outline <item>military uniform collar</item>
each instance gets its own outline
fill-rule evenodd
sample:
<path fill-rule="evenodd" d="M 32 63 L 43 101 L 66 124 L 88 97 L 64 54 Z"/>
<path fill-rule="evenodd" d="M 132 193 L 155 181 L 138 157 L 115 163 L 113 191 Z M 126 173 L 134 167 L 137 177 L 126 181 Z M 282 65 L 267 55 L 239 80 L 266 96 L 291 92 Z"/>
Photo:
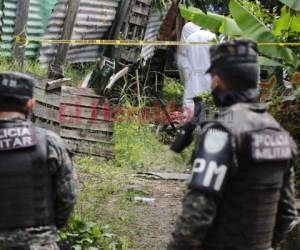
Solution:
<path fill-rule="evenodd" d="M 27 121 L 27 120 L 20 117 L 10 117 L 12 118 L 0 119 L 0 122 L 15 122 L 19 121 L 23 122 Z"/>
<path fill-rule="evenodd" d="M 255 103 L 237 103 L 228 108 L 225 112 L 225 113 L 234 111 L 238 111 L 245 110 L 245 109 L 250 110 L 254 112 L 260 113 L 264 113 L 267 112 L 268 108 L 268 106 L 267 104 Z"/>

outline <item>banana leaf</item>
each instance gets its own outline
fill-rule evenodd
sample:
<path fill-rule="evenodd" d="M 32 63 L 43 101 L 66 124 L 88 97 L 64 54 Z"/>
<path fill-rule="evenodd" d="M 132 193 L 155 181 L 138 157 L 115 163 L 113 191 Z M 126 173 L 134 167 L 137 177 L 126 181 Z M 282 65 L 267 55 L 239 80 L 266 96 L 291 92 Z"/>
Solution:
<path fill-rule="evenodd" d="M 243 32 L 243 37 L 251 39 L 261 43 L 276 43 L 281 41 L 274 36 L 272 32 L 266 25 L 253 15 L 239 3 L 235 0 L 231 0 L 229 6 L 231 14 L 239 27 Z M 268 45 L 259 46 L 259 49 L 262 54 L 275 59 L 279 59 L 284 61 L 284 63 L 288 64 L 296 68 L 299 64 L 298 58 L 293 52 L 292 50 L 286 47 L 273 45 L 272 46 Z"/>
<path fill-rule="evenodd" d="M 300 1 L 298 0 L 278 0 L 281 2 L 285 4 L 291 8 L 297 11 L 299 11 L 300 9 Z"/>
<path fill-rule="evenodd" d="M 283 67 L 283 65 L 277 61 L 271 59 L 266 57 L 260 56 L 258 58 L 258 64 L 260 65 L 274 67 Z"/>
<path fill-rule="evenodd" d="M 180 10 L 181 16 L 187 20 L 191 21 L 196 24 L 215 33 L 219 32 L 227 36 L 232 37 L 237 36 L 241 36 L 243 33 L 235 21 L 231 18 L 209 12 L 206 14 L 202 11 L 199 9 L 192 7 L 187 8 L 185 5 L 180 5 Z"/>
<path fill-rule="evenodd" d="M 300 32 L 300 13 L 295 14 L 297 15 L 292 15 L 291 11 L 290 10 L 287 6 L 284 6 L 281 10 L 281 17 L 277 20 L 275 21 L 274 26 L 273 34 L 276 36 L 282 36 L 285 31 L 287 31 L 291 33 L 296 32 Z"/>

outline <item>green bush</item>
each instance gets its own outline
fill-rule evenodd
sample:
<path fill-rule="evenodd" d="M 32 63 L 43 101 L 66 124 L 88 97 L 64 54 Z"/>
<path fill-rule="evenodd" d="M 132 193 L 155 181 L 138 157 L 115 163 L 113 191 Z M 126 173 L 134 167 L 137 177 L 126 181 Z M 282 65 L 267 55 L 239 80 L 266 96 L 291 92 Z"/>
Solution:
<path fill-rule="evenodd" d="M 60 237 L 62 242 L 63 242 L 67 245 L 71 246 L 73 250 L 123 250 L 128 249 L 128 244 L 127 240 L 121 239 L 116 235 L 110 232 L 112 232 L 108 225 L 104 227 L 94 222 L 89 222 L 83 221 L 78 218 L 74 216 L 67 227 L 60 232 Z"/>
<path fill-rule="evenodd" d="M 67 227 L 60 231 L 60 237 L 62 242 L 70 246 L 75 250 L 124 250 L 128 249 L 128 243 L 131 236 L 131 232 L 129 228 L 131 222 L 132 214 L 131 208 L 133 203 L 129 199 L 135 195 L 132 190 L 128 188 L 131 180 L 132 172 L 127 168 L 116 168 L 113 162 L 96 162 L 91 158 L 84 158 L 80 157 L 75 159 L 76 167 L 78 173 L 80 186 L 80 191 L 74 213 Z"/>
<path fill-rule="evenodd" d="M 298 152 L 300 149 L 300 93 L 300 86 L 293 91 L 291 96 L 294 97 L 294 100 L 287 100 L 277 92 L 281 90 L 279 90 L 274 92 L 271 100 L 270 111 L 279 122 L 287 131 L 291 133 L 291 135 L 295 141 L 298 146 Z M 300 155 L 299 153 L 295 161 L 296 181 L 296 186 L 299 191 L 300 189 Z"/>

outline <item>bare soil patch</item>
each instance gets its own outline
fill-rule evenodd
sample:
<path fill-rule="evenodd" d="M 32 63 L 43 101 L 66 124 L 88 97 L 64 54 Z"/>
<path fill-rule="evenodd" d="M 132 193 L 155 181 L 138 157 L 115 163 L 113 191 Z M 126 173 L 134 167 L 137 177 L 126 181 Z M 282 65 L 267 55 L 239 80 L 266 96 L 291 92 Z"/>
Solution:
<path fill-rule="evenodd" d="M 185 183 L 181 181 L 151 180 L 140 179 L 136 178 L 132 183 L 133 187 L 138 190 L 142 190 L 148 194 L 147 196 L 156 199 L 154 204 L 141 204 L 133 207 L 134 211 L 133 210 L 134 221 L 131 229 L 133 234 L 133 238 L 130 243 L 130 249 L 139 250 L 160 250 L 165 249 L 170 238 L 173 227 L 177 216 L 181 209 L 181 201 L 183 197 L 185 188 Z"/>

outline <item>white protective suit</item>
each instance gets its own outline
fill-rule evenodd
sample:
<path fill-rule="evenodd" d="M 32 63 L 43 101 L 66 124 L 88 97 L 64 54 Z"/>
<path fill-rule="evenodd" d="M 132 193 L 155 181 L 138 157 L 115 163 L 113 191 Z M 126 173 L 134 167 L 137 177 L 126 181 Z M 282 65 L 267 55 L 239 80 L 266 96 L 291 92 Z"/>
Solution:
<path fill-rule="evenodd" d="M 210 56 L 209 52 L 210 46 L 208 45 L 196 45 L 191 46 L 179 46 L 178 51 L 177 61 L 180 74 L 185 87 L 184 91 L 183 104 L 183 108 L 190 113 L 189 116 L 194 112 L 194 105 L 193 98 L 203 93 L 211 90 L 211 80 L 209 75 L 205 73 L 210 66 Z M 210 42 L 217 38 L 215 34 L 209 31 L 201 29 L 202 28 L 190 22 L 183 27 L 181 42 Z"/>

